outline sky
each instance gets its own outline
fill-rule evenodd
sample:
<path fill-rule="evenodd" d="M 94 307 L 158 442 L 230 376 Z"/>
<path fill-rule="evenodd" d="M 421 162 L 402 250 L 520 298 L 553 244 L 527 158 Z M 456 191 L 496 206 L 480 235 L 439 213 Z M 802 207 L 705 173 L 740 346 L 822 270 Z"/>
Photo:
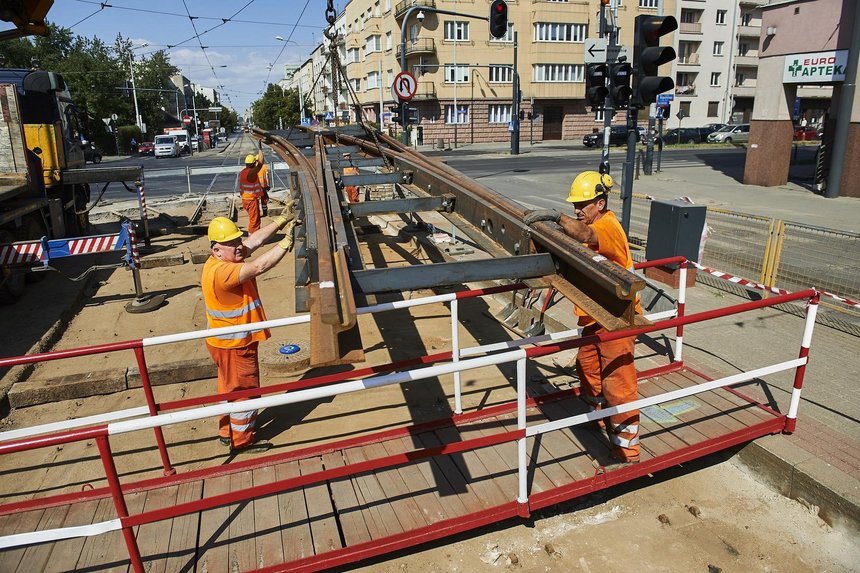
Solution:
<path fill-rule="evenodd" d="M 146 54 L 162 49 L 168 52 L 171 61 L 193 83 L 218 90 L 223 102 L 242 116 L 262 93 L 267 83 L 274 83 L 283 78 L 283 65 L 303 63 L 323 37 L 322 33 L 327 24 L 325 17 L 326 0 L 105 0 L 56 0 L 47 17 L 50 22 L 69 29 L 77 35 L 100 39 L 109 45 L 113 44 L 118 34 L 132 41 L 135 46 L 148 45 L 135 50 L 135 54 Z M 347 0 L 334 0 L 334 7 L 340 14 Z M 282 37 L 286 42 L 277 40 L 276 36 Z"/>

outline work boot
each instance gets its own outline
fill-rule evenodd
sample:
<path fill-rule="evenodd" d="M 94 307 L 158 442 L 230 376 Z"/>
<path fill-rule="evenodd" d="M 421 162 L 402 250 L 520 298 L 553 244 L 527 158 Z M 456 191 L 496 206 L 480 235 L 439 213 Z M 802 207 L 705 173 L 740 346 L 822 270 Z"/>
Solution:
<path fill-rule="evenodd" d="M 231 440 L 229 437 L 225 437 L 219 436 L 218 439 L 221 445 L 227 446 L 231 446 Z"/>
<path fill-rule="evenodd" d="M 250 453 L 259 453 L 266 452 L 274 446 L 267 440 L 258 440 L 246 446 L 240 447 L 230 447 L 230 454 L 236 454 L 245 452 Z"/>
<path fill-rule="evenodd" d="M 268 212 L 268 208 L 267 204 L 263 204 L 261 208 L 261 211 L 263 216 L 267 216 Z"/>

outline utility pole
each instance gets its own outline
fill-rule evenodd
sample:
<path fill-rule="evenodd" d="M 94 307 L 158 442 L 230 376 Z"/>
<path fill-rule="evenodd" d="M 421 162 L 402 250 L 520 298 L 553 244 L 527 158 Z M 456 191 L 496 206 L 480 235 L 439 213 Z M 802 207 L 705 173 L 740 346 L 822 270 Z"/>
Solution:
<path fill-rule="evenodd" d="M 601 172 L 609 173 L 610 169 L 609 160 L 609 156 L 611 125 L 615 110 L 611 95 L 608 88 L 606 94 L 604 101 L 603 114 L 603 141 L 600 170 Z M 609 45 L 615 45 L 615 38 L 614 27 L 609 27 L 606 14 L 607 6 L 605 3 L 601 3 L 599 30 L 599 38 L 608 38 Z M 609 88 L 609 74 L 607 73 L 604 78 L 604 85 Z M 606 66 L 610 65 L 609 58 L 610 50 L 606 50 Z"/>
<path fill-rule="evenodd" d="M 513 92 L 512 115 L 511 150 L 511 155 L 518 155 L 520 150 L 520 135 L 519 130 L 520 126 L 519 119 L 520 99 L 519 78 L 517 66 L 518 34 L 515 30 L 513 34 L 513 40 L 514 44 L 513 49 Z"/>

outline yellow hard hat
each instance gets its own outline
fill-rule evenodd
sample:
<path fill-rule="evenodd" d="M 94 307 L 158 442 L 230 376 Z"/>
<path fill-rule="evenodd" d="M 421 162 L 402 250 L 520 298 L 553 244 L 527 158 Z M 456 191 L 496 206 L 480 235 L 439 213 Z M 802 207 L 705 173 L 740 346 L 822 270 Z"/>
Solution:
<path fill-rule="evenodd" d="M 611 190 L 613 183 L 611 176 L 607 174 L 602 175 L 596 171 L 586 171 L 579 174 L 574 180 L 571 185 L 568 197 L 565 201 L 574 203 L 592 200 L 602 194 L 606 194 Z"/>
<path fill-rule="evenodd" d="M 210 223 L 208 227 L 208 238 L 210 242 L 225 243 L 233 240 L 242 236 L 242 232 L 233 221 L 225 217 L 215 217 Z"/>
<path fill-rule="evenodd" d="M 244 163 L 247 165 L 254 164 L 257 160 L 257 156 L 253 154 L 248 154 L 245 158 Z"/>

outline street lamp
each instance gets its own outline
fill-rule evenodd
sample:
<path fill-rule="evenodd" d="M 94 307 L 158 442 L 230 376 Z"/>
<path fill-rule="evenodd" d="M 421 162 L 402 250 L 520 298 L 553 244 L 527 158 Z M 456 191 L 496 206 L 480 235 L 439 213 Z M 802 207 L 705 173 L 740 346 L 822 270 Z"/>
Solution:
<path fill-rule="evenodd" d="M 136 120 L 135 123 L 142 134 L 143 132 L 141 118 L 139 112 L 138 103 L 136 95 L 134 67 L 134 50 L 147 47 L 148 46 L 148 42 L 143 42 L 140 46 L 132 48 L 130 52 L 130 68 L 133 98 L 135 109 L 135 116 Z"/>
<path fill-rule="evenodd" d="M 191 90 L 192 98 L 192 113 L 193 121 L 195 129 L 195 137 L 199 136 L 197 119 L 196 110 L 195 93 L 193 84 L 187 84 L 183 85 Z"/>

